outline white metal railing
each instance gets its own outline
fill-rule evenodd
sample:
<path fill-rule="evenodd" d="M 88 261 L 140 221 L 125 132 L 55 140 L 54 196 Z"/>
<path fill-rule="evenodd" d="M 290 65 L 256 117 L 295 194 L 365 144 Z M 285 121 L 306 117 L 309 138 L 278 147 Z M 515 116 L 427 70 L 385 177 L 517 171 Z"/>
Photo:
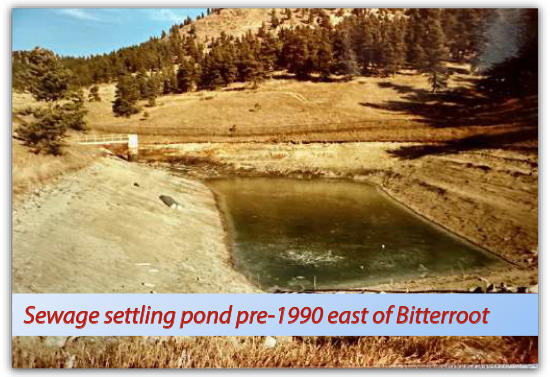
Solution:
<path fill-rule="evenodd" d="M 129 140 L 129 135 L 111 135 L 97 136 L 87 135 L 80 137 L 74 141 L 76 144 L 87 145 L 96 145 L 117 144 L 128 144 Z"/>

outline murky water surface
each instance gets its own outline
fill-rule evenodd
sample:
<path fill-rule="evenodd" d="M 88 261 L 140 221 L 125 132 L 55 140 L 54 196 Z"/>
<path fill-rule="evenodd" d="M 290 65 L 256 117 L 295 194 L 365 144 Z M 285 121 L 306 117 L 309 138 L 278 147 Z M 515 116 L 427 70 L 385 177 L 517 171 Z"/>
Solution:
<path fill-rule="evenodd" d="M 370 185 L 345 181 L 317 180 L 302 180 L 282 178 L 232 178 L 211 180 L 209 184 L 216 193 L 226 214 L 231 233 L 237 268 L 265 290 L 274 287 L 298 289 L 322 288 L 357 287 L 375 283 L 383 283 L 426 276 L 459 272 L 501 262 L 493 256 L 454 237 L 411 213 Z"/>

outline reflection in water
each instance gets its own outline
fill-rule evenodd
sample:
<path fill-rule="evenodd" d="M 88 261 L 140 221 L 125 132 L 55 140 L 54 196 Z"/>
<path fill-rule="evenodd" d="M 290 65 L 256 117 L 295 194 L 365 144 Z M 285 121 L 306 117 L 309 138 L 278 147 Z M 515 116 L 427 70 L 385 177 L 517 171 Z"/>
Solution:
<path fill-rule="evenodd" d="M 438 229 L 410 213 L 369 185 L 344 181 L 316 180 L 301 180 L 282 178 L 231 178 L 211 180 L 209 184 L 219 197 L 230 224 L 237 268 L 264 289 L 276 286 L 285 288 L 302 289 L 319 288 L 354 287 L 376 283 L 387 283 L 404 279 L 459 272 L 499 262 L 496 258 L 469 245 Z"/>

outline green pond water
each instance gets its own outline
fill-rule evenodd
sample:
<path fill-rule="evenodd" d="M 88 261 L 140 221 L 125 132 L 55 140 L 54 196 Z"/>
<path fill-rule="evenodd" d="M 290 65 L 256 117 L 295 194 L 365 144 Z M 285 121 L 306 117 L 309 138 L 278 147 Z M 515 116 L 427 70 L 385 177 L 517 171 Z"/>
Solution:
<path fill-rule="evenodd" d="M 231 178 L 210 180 L 208 184 L 216 193 L 227 218 L 233 243 L 234 260 L 237 268 L 263 289 L 278 287 L 296 289 L 327 288 L 357 287 L 375 283 L 389 283 L 401 280 L 461 272 L 502 262 L 495 257 L 455 237 L 413 214 L 370 185 L 338 180 L 303 180 L 283 178 Z"/>

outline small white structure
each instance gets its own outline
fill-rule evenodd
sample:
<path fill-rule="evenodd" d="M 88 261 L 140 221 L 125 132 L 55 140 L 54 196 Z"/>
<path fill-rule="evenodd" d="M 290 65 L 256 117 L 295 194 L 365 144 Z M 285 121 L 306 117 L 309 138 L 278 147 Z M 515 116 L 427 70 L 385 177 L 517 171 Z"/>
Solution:
<path fill-rule="evenodd" d="M 133 134 L 121 135 L 120 134 L 116 135 L 90 136 L 87 135 L 78 139 L 73 142 L 80 145 L 90 145 L 105 146 L 119 144 L 127 144 L 128 150 L 128 160 L 136 160 L 138 156 L 139 143 L 137 134 Z"/>
<path fill-rule="evenodd" d="M 138 135 L 136 134 L 129 134 L 128 137 L 128 159 L 131 160 L 136 160 L 138 156 L 138 148 L 139 144 L 138 139 Z"/>

